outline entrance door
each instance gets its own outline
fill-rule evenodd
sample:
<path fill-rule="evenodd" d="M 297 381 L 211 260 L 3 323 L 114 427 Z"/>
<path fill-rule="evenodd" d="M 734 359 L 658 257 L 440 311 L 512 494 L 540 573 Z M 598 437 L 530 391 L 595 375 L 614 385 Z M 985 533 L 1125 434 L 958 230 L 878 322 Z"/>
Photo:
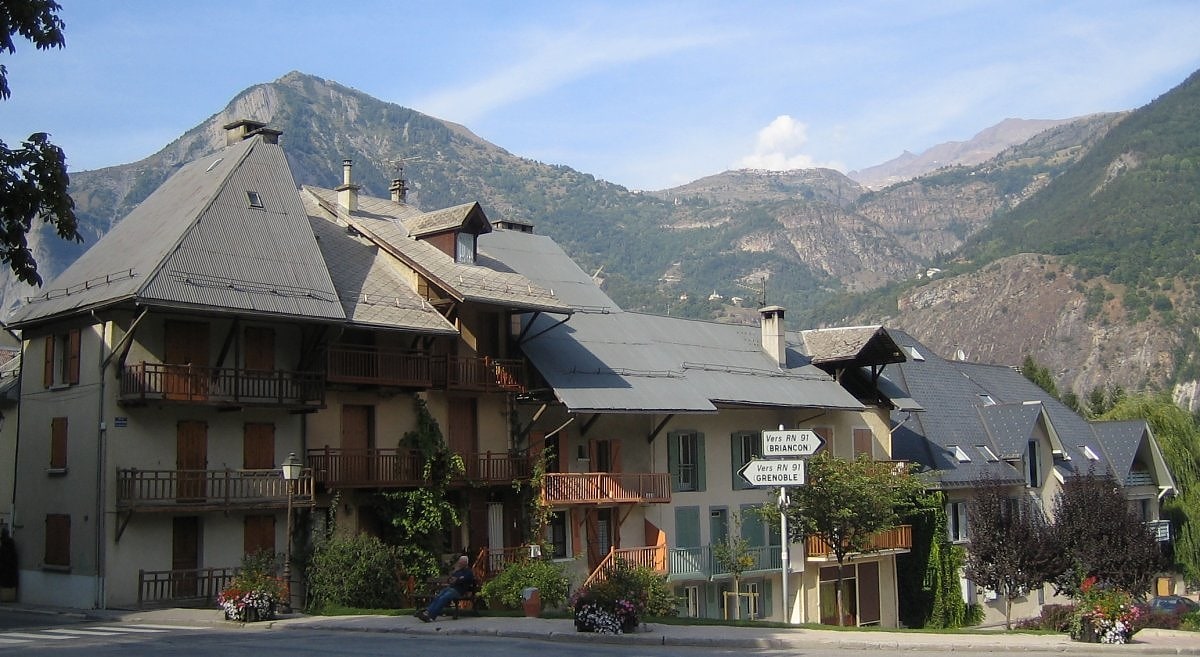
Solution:
<path fill-rule="evenodd" d="M 177 599 L 194 597 L 198 595 L 197 580 L 197 571 L 199 567 L 200 535 L 198 516 L 174 517 L 172 527 L 172 596 Z"/>
<path fill-rule="evenodd" d="M 206 497 L 207 441 L 207 424 L 202 421 L 192 421 L 184 420 L 177 423 L 177 459 L 176 466 L 177 484 L 176 497 L 178 501 L 203 501 Z"/>
<path fill-rule="evenodd" d="M 209 325 L 202 322 L 166 321 L 164 329 L 164 371 L 163 392 L 167 399 L 202 401 L 207 398 L 208 390 L 209 340 Z"/>
<path fill-rule="evenodd" d="M 370 481 L 373 469 L 371 466 L 374 443 L 374 409 L 371 405 L 342 405 L 341 445 L 343 449 L 345 469 L 342 474 L 344 481 L 360 483 Z"/>

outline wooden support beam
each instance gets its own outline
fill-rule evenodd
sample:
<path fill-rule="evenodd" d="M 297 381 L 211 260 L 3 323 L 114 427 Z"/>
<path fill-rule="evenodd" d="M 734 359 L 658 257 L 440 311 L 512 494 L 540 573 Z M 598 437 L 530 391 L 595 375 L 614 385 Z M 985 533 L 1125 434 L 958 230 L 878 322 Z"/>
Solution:
<path fill-rule="evenodd" d="M 673 419 L 674 414 L 668 414 L 647 437 L 647 443 L 652 444 L 654 440 L 661 432 L 665 427 L 669 421 Z"/>
<path fill-rule="evenodd" d="M 580 433 L 581 437 L 585 437 L 588 432 L 598 419 L 601 415 L 599 413 L 595 413 L 585 422 L 584 426 L 580 429 Z"/>

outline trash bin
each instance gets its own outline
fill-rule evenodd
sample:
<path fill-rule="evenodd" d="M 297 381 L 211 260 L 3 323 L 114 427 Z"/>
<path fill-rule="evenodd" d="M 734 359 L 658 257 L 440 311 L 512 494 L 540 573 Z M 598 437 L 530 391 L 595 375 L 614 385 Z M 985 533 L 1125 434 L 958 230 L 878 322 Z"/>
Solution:
<path fill-rule="evenodd" d="M 526 617 L 535 618 L 540 617 L 541 607 L 541 602 L 538 588 L 534 587 L 527 587 L 521 590 L 523 611 Z"/>

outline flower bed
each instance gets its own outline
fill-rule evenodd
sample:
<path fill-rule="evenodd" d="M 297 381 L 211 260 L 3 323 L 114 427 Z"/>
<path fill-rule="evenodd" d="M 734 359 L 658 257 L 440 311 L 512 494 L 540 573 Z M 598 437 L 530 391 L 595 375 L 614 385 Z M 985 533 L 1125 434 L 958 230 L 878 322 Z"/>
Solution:
<path fill-rule="evenodd" d="M 274 619 L 276 615 L 276 605 L 278 600 L 273 593 L 261 589 L 241 590 L 234 585 L 219 593 L 218 602 L 224 613 L 226 619 L 243 622 L 250 622 Z"/>
<path fill-rule="evenodd" d="M 1097 585 L 1095 578 L 1087 578 L 1080 587 L 1081 595 L 1070 624 L 1070 636 L 1076 641 L 1097 643 L 1118 644 L 1130 643 L 1133 635 L 1141 628 L 1139 623 L 1145 616 L 1145 612 L 1133 599 L 1132 595 L 1123 590 Z"/>

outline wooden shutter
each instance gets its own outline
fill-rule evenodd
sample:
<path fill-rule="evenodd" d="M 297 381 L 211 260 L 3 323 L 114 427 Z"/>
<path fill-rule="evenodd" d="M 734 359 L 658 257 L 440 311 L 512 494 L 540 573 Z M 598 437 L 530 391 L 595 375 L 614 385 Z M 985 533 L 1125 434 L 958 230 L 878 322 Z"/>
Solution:
<path fill-rule="evenodd" d="M 870 458 L 874 459 L 873 442 L 873 435 L 870 429 L 864 428 L 853 428 L 853 455 L 856 460 L 860 455 L 865 454 Z"/>
<path fill-rule="evenodd" d="M 54 361 L 55 339 L 55 335 L 48 335 L 44 340 L 44 387 L 49 389 L 54 383 Z"/>
<path fill-rule="evenodd" d="M 187 500 L 203 499 L 205 497 L 207 458 L 207 426 L 206 422 L 184 420 L 177 423 L 177 468 L 178 485 L 176 493 L 178 499 Z"/>
<path fill-rule="evenodd" d="M 246 370 L 267 371 L 273 371 L 275 367 L 275 336 L 273 328 L 248 326 L 244 330 L 244 361 Z"/>
<path fill-rule="evenodd" d="M 66 514 L 47 514 L 45 520 L 45 545 L 43 561 L 46 566 L 69 567 L 71 550 L 70 539 L 70 516 Z"/>
<path fill-rule="evenodd" d="M 66 362 L 65 383 L 72 385 L 78 385 L 80 378 L 81 329 L 72 329 L 68 335 L 68 350 L 66 356 Z"/>
<path fill-rule="evenodd" d="M 274 515 L 247 515 L 244 519 L 244 553 L 248 555 L 261 551 L 275 552 L 276 534 L 276 520 Z"/>
<path fill-rule="evenodd" d="M 275 448 L 274 432 L 276 427 L 271 423 L 257 423 L 252 422 L 244 424 L 243 450 L 243 468 L 249 470 L 267 470 L 275 468 L 274 452 Z"/>
<path fill-rule="evenodd" d="M 477 452 L 477 413 L 476 402 L 475 398 L 453 397 L 449 400 L 448 437 L 448 445 L 451 451 L 458 454 L 467 460 L 468 476 L 471 476 L 472 465 L 468 457 Z"/>
<path fill-rule="evenodd" d="M 52 419 L 51 427 L 50 462 L 49 467 L 53 469 L 64 469 L 67 467 L 68 427 L 68 417 L 56 417 Z"/>
<path fill-rule="evenodd" d="M 858 611 L 858 623 L 863 624 L 875 624 L 881 620 L 881 608 L 879 574 L 879 563 L 875 561 L 859 563 L 857 571 Z"/>

